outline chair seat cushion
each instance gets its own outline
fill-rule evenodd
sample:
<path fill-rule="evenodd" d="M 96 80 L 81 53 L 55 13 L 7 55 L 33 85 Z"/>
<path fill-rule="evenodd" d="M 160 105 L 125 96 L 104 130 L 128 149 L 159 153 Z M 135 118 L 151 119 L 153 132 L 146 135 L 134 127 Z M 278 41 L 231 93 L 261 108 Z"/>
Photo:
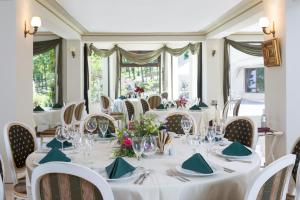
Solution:
<path fill-rule="evenodd" d="M 20 181 L 19 183 L 15 184 L 13 190 L 14 188 L 14 194 L 16 197 L 25 198 L 27 197 L 26 185 L 26 181 L 24 180 Z"/>
<path fill-rule="evenodd" d="M 46 130 L 41 132 L 37 132 L 37 137 L 51 137 L 55 136 L 56 128 L 50 128 Z"/>

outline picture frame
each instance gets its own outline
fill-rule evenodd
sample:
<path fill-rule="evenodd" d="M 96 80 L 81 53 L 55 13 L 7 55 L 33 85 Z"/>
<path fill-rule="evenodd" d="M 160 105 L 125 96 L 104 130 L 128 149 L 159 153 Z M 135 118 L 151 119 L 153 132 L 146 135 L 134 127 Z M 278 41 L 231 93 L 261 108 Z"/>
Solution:
<path fill-rule="evenodd" d="M 263 51 L 264 65 L 268 67 L 273 67 L 280 66 L 281 64 L 281 58 L 279 42 L 278 38 L 276 38 L 263 42 L 262 46 L 263 45 L 262 49 Z"/>

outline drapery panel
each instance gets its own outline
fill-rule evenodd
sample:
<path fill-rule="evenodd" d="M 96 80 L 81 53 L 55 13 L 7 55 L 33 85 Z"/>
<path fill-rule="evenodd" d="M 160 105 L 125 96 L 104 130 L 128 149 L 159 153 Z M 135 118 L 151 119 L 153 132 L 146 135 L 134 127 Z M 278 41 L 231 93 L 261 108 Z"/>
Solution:
<path fill-rule="evenodd" d="M 87 44 L 84 44 L 84 53 L 83 51 L 84 55 L 84 95 L 86 110 L 88 114 L 89 112 L 89 100 L 88 96 L 89 84 L 89 68 L 88 57 L 89 53 L 88 46 Z"/>
<path fill-rule="evenodd" d="M 190 51 L 193 55 L 199 53 L 199 48 L 200 50 L 201 43 L 196 43 L 194 44 L 190 43 L 184 47 L 180 48 L 174 48 L 174 49 L 167 46 L 166 45 L 156 50 L 144 53 L 137 53 L 125 50 L 117 45 L 116 45 L 111 49 L 100 49 L 96 48 L 93 44 L 90 44 L 89 49 L 90 53 L 93 52 L 97 55 L 101 57 L 108 57 L 112 55 L 114 53 L 116 53 L 117 63 L 117 69 L 116 82 L 115 95 L 117 98 L 120 85 L 120 59 L 121 55 L 127 60 L 130 62 L 137 64 L 142 65 L 153 62 L 155 60 L 163 53 L 168 53 L 172 55 L 173 56 L 179 56 L 186 52 L 186 51 Z"/>
<path fill-rule="evenodd" d="M 230 40 L 226 38 L 224 40 L 224 61 L 223 80 L 223 93 L 224 105 L 228 100 L 230 93 L 230 46 L 231 46 L 240 51 L 246 54 L 259 57 L 262 57 L 263 54 L 262 49 L 262 42 L 239 42 L 231 40 Z"/>
<path fill-rule="evenodd" d="M 57 99 L 58 103 L 62 105 L 63 103 L 63 73 L 62 75 L 63 69 L 63 64 L 62 45 L 62 39 L 54 39 L 56 40 L 51 40 L 34 42 L 33 45 L 33 55 L 36 55 L 44 53 L 52 49 L 54 49 L 58 46 L 57 68 L 57 87 L 58 85 Z"/>

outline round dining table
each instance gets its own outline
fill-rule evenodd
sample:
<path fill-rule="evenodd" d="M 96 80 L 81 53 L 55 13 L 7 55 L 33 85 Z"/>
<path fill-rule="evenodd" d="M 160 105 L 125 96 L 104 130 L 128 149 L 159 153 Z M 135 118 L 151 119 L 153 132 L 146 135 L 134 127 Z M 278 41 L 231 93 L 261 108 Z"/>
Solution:
<path fill-rule="evenodd" d="M 33 112 L 33 118 L 38 131 L 41 132 L 45 130 L 50 128 L 54 128 L 56 126 L 61 124 L 61 109 L 50 109 L 43 111 Z"/>
<path fill-rule="evenodd" d="M 252 155 L 245 161 L 228 160 L 214 153 L 216 149 L 225 148 L 215 144 L 212 153 L 207 153 L 205 145 L 201 145 L 197 150 L 210 163 L 219 166 L 219 170 L 215 174 L 207 176 L 189 176 L 185 175 L 183 176 L 191 181 L 183 182 L 168 173 L 169 170 L 174 170 L 179 166 L 195 152 L 182 138 L 177 138 L 173 140 L 172 149 L 172 154 L 166 154 L 164 155 L 156 154 L 151 157 L 141 158 L 139 161 L 135 158 L 123 158 L 129 163 L 134 166 L 150 171 L 149 175 L 141 185 L 134 183 L 137 177 L 131 179 L 116 181 L 108 181 L 114 195 L 114 200 L 242 200 L 250 184 L 255 176 L 259 172 L 260 164 L 260 157 L 253 151 Z M 112 153 L 115 146 L 115 142 L 95 142 L 91 153 L 88 157 L 85 153 L 77 153 L 65 151 L 67 155 L 71 158 L 72 162 L 89 167 L 91 169 L 96 171 L 100 174 L 104 173 L 104 168 L 114 161 Z M 27 187 L 30 191 L 30 179 L 32 172 L 37 166 L 36 162 L 47 154 L 36 152 L 31 154 L 27 159 L 26 163 L 28 175 L 27 176 Z"/>

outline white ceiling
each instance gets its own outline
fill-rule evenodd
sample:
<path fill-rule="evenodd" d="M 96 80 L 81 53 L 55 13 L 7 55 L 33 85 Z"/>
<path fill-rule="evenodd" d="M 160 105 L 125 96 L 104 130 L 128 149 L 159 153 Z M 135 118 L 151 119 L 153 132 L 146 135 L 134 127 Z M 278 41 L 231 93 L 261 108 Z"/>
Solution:
<path fill-rule="evenodd" d="M 56 0 L 71 16 L 90 32 L 127 33 L 147 33 L 164 32 L 169 33 L 174 32 L 178 33 L 187 32 L 197 32 L 202 31 L 220 18 L 231 9 L 239 4 L 243 0 Z"/>

